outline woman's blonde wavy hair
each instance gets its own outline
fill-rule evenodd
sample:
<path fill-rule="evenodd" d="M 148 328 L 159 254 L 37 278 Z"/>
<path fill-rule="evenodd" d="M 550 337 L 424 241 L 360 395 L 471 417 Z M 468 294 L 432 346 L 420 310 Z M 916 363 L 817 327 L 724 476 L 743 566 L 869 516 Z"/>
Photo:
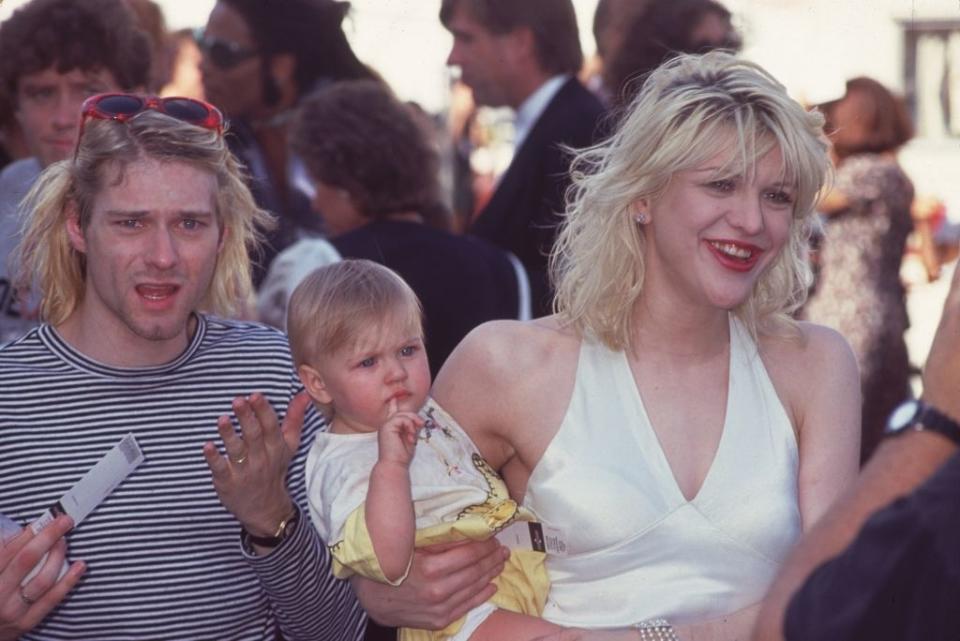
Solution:
<path fill-rule="evenodd" d="M 634 305 L 642 291 L 644 276 L 644 236 L 634 217 L 635 204 L 642 198 L 654 200 L 662 195 L 675 172 L 698 168 L 727 147 L 731 156 L 723 170 L 731 176 L 752 174 L 759 159 L 775 147 L 782 152 L 784 179 L 797 185 L 789 238 L 779 257 L 758 280 L 750 297 L 734 311 L 755 336 L 760 332 L 790 332 L 797 327 L 789 315 L 804 302 L 811 279 L 807 251 L 814 208 L 830 168 L 821 113 L 805 110 L 788 96 L 783 86 L 761 67 L 724 52 L 716 51 L 701 55 L 681 55 L 653 71 L 626 112 L 615 134 L 605 141 L 577 152 L 572 163 L 572 185 L 568 193 L 565 220 L 550 260 L 550 273 L 557 293 L 553 309 L 581 335 L 593 335 L 614 350 L 633 349 L 631 326 Z"/>
<path fill-rule="evenodd" d="M 124 167 L 143 158 L 150 158 L 163 162 L 182 162 L 215 175 L 217 183 L 215 205 L 223 239 L 213 277 L 199 310 L 225 316 L 234 316 L 251 307 L 252 293 L 250 253 L 256 251 L 262 238 L 260 230 L 272 227 L 274 222 L 271 215 L 258 207 L 245 183 L 243 172 L 219 133 L 183 122 L 152 110 L 143 112 L 125 123 L 103 120 L 87 121 L 76 157 L 50 165 L 41 175 L 22 202 L 21 240 L 13 256 L 14 283 L 19 293 L 39 288 L 41 319 L 56 326 L 66 320 L 82 300 L 85 287 L 85 258 L 70 245 L 66 222 L 72 212 L 77 212 L 83 230 L 89 223 L 95 199 L 114 168 L 119 168 L 121 181 Z"/>

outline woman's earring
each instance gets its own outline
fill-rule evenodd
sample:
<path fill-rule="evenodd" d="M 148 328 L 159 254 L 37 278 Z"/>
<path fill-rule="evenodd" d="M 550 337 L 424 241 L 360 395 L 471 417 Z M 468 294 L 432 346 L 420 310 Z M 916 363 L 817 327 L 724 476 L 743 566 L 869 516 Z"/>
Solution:
<path fill-rule="evenodd" d="M 634 219 L 637 224 L 644 225 L 648 223 L 649 221 L 647 214 L 644 212 L 639 212 L 635 215 Z"/>

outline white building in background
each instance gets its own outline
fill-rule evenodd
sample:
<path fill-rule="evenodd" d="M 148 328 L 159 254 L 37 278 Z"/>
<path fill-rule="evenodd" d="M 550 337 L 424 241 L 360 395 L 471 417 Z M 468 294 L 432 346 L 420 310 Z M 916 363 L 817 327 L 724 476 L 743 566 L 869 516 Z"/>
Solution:
<path fill-rule="evenodd" d="M 945 200 L 949 219 L 960 223 L 960 4 L 955 0 L 721 0 L 737 17 L 744 36 L 744 56 L 761 63 L 779 78 L 797 98 L 813 104 L 841 96 L 846 79 L 861 75 L 873 77 L 905 97 L 914 116 L 918 136 L 902 151 L 901 160 L 914 182 L 918 193 L 933 195 Z"/>

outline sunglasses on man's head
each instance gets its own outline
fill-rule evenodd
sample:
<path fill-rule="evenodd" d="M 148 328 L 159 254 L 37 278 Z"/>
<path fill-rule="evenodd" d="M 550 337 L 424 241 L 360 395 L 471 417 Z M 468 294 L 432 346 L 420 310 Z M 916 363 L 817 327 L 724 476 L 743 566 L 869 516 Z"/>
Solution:
<path fill-rule="evenodd" d="M 198 45 L 203 54 L 216 66 L 223 70 L 231 69 L 245 60 L 257 55 L 257 50 L 245 47 L 233 42 L 203 35 L 198 41 Z"/>
<path fill-rule="evenodd" d="M 221 112 L 211 104 L 197 99 L 182 97 L 172 97 L 142 96 L 133 94 L 113 93 L 105 93 L 92 96 L 84 101 L 81 110 L 81 119 L 75 152 L 79 149 L 79 143 L 82 138 L 85 124 L 88 119 L 112 120 L 124 123 L 146 110 L 153 110 L 189 124 L 223 133 L 224 118 Z"/>

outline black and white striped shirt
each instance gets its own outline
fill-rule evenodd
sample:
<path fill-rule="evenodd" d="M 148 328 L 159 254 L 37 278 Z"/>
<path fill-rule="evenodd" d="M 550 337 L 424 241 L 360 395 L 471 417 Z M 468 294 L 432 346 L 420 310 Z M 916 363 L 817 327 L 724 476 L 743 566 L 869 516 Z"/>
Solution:
<path fill-rule="evenodd" d="M 281 413 L 300 386 L 293 368 L 285 335 L 260 325 L 201 316 L 188 349 L 173 362 L 159 367 L 121 369 L 94 362 L 70 347 L 50 326 L 42 326 L 0 350 L 0 511 L 20 523 L 30 522 L 51 505 L 128 432 L 133 432 L 143 451 L 146 461 L 68 536 L 69 558 L 85 560 L 89 568 L 63 603 L 24 639 L 171 640 L 229 639 L 274 640 L 279 625 L 285 638 L 355 640 L 363 634 L 364 616 L 348 584 L 332 578 L 328 552 L 305 516 L 291 537 L 265 558 L 248 555 L 241 550 L 238 522 L 219 503 L 201 448 L 207 440 L 218 441 L 216 417 L 231 413 L 233 397 L 261 391 Z M 305 425 L 301 446 L 290 466 L 288 481 L 295 501 L 305 506 L 304 462 L 315 432 L 324 426 L 321 417 L 311 410 Z"/>

